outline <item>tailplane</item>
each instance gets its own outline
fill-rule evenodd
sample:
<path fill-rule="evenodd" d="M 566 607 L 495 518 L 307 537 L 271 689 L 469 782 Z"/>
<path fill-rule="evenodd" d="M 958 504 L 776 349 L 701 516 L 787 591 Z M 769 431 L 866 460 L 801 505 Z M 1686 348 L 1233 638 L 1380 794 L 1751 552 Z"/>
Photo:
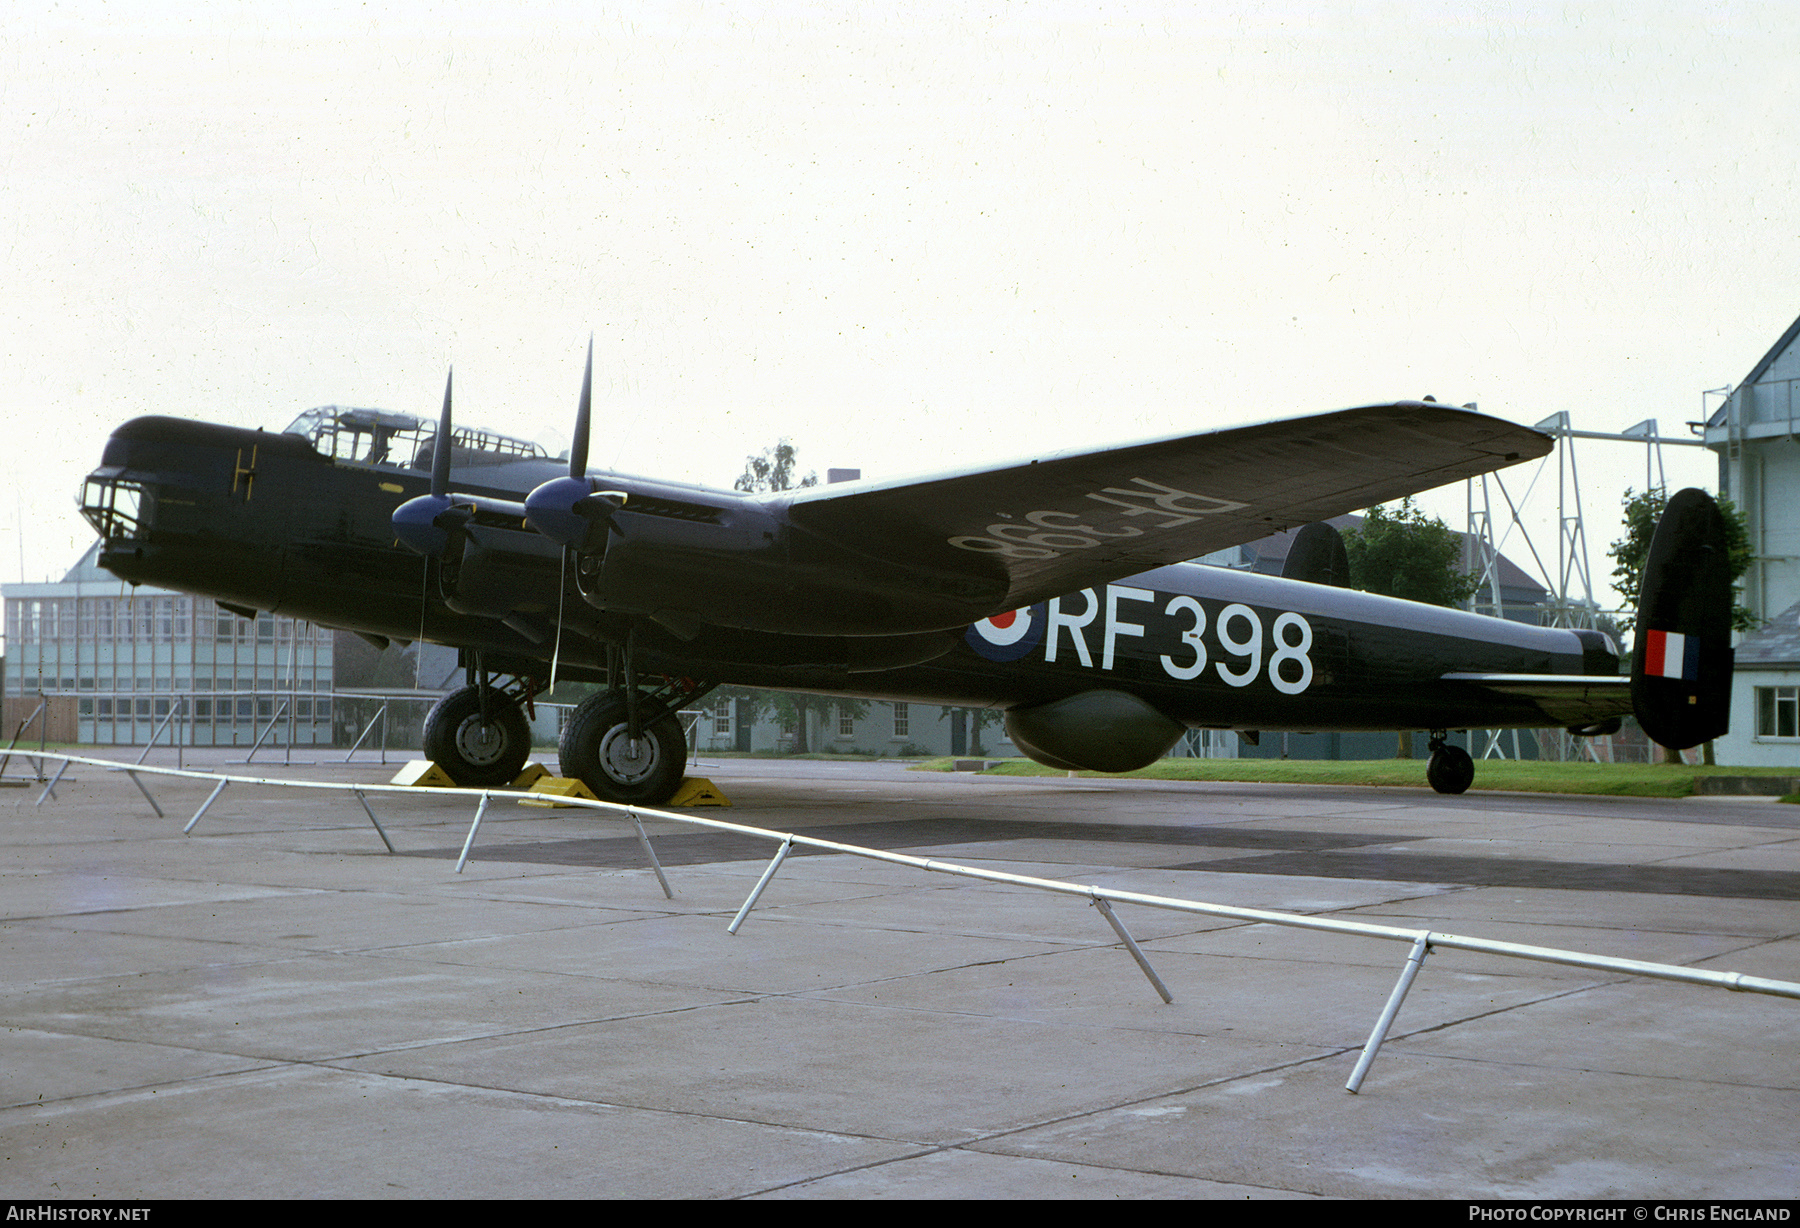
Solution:
<path fill-rule="evenodd" d="M 1660 745 L 1679 750 L 1698 745 L 1727 732 L 1734 653 L 1730 644 L 1733 589 L 1725 521 L 1714 501 L 1702 491 L 1690 487 L 1671 497 L 1653 535 L 1643 574 L 1632 663 L 1631 694 L 1635 715 L 1648 736 Z"/>

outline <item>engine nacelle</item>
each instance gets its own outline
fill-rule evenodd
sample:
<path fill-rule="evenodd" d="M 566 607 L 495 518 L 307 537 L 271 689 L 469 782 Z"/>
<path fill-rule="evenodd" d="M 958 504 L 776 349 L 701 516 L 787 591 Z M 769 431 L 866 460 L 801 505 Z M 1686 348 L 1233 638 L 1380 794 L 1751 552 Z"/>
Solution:
<path fill-rule="evenodd" d="M 454 558 L 444 561 L 441 594 L 451 611 L 498 619 L 515 612 L 554 614 L 559 605 L 557 588 L 561 549 L 537 534 L 470 524 L 461 534 Z"/>
<path fill-rule="evenodd" d="M 1117 690 L 1092 690 L 1045 704 L 1008 710 L 1004 723 L 1010 739 L 1035 761 L 1058 769 L 1124 772 L 1143 767 L 1162 757 L 1185 732 L 1185 726 L 1169 718 L 1138 697 Z"/>

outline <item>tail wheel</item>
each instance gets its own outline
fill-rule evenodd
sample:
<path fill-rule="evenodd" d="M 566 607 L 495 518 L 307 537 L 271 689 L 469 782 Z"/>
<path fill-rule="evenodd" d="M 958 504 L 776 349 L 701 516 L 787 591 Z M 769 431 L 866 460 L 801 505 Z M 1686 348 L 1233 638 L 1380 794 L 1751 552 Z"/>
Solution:
<path fill-rule="evenodd" d="M 1435 791 L 1445 794 L 1461 794 L 1469 788 L 1474 778 L 1474 764 L 1468 753 L 1458 746 L 1445 744 L 1433 750 L 1427 765 L 1427 779 Z"/>
<path fill-rule="evenodd" d="M 423 745 L 424 755 L 442 768 L 459 786 L 477 788 L 494 787 L 510 783 L 522 770 L 531 750 L 530 728 L 518 704 L 501 692 L 490 690 L 488 717 L 483 719 L 478 689 L 467 687 L 447 695 L 434 706 L 426 718 Z"/>
<path fill-rule="evenodd" d="M 602 800 L 655 806 L 669 800 L 683 780 L 687 748 L 679 722 L 671 713 L 647 724 L 637 740 L 630 738 L 624 697 L 612 692 L 590 697 L 574 710 L 565 725 L 560 744 L 561 775 L 582 780 Z"/>

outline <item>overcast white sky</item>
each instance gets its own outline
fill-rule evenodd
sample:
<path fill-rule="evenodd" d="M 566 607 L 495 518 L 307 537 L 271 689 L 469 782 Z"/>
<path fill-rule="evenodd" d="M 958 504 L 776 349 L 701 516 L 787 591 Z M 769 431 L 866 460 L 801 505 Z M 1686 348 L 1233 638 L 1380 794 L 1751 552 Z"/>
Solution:
<path fill-rule="evenodd" d="M 1702 411 L 1702 391 L 1739 380 L 1800 311 L 1796 168 L 1800 153 L 1800 41 L 1790 6 L 1752 3 L 1028 3 L 873 5 L 657 3 L 193 3 L 12 0 L 0 11 L 0 470 L 0 576 L 56 577 L 92 541 L 72 498 L 114 425 L 147 412 L 279 428 L 304 408 L 333 402 L 435 413 L 447 363 L 456 363 L 458 419 L 565 446 L 588 332 L 596 334 L 596 464 L 728 486 L 749 453 L 791 435 L 806 467 L 851 466 L 884 476 L 1427 394 L 1529 424 L 1566 409 L 1579 429 L 1615 431 L 1650 416 L 1678 434 Z M 1584 443 L 1579 458 L 1598 581 L 1624 485 L 1643 485 L 1642 449 Z M 1713 484 L 1710 453 L 1670 450 L 1671 482 Z M 1532 502 L 1549 550 L 1555 506 L 1541 481 Z M 1461 528 L 1461 488 L 1427 502 Z"/>

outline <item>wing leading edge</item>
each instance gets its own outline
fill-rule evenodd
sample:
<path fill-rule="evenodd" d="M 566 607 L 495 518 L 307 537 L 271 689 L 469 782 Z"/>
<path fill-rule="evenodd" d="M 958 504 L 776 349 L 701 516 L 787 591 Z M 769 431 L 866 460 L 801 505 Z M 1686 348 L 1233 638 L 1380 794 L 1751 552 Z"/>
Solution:
<path fill-rule="evenodd" d="M 813 488 L 786 497 L 792 524 L 843 549 L 906 566 L 970 575 L 1006 587 L 994 610 L 1016 607 L 1251 540 L 1296 524 L 1324 519 L 1545 455 L 1554 444 L 1549 437 L 1505 421 L 1436 403 L 1398 402 L 1137 444 L 913 481 Z"/>

